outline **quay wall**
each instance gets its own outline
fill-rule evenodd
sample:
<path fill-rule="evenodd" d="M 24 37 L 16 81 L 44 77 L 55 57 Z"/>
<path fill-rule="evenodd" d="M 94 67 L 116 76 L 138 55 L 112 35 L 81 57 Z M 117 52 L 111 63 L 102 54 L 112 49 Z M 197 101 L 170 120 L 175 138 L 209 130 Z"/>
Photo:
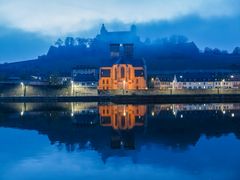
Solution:
<path fill-rule="evenodd" d="M 212 95 L 208 94 L 200 94 L 196 95 L 117 95 L 113 96 L 113 95 L 109 96 L 103 95 L 105 96 L 57 96 L 53 97 L 49 96 L 38 97 L 40 96 L 16 97 L 0 97 L 0 103 L 9 102 L 9 103 L 16 102 L 22 103 L 25 102 L 27 103 L 32 102 L 32 103 L 37 102 L 35 103 L 41 102 L 45 103 L 54 102 L 94 102 L 105 103 L 128 104 L 163 104 L 192 103 L 240 103 L 240 94 L 216 94 Z"/>
<path fill-rule="evenodd" d="M 26 96 L 72 96 L 91 95 L 97 95 L 97 91 L 96 89 L 88 88 L 81 88 L 75 87 L 73 90 L 72 86 L 57 86 L 43 85 L 39 86 L 35 85 L 26 85 L 22 86 L 20 83 L 19 85 L 13 84 L 0 84 L 0 97 L 7 97 Z"/>

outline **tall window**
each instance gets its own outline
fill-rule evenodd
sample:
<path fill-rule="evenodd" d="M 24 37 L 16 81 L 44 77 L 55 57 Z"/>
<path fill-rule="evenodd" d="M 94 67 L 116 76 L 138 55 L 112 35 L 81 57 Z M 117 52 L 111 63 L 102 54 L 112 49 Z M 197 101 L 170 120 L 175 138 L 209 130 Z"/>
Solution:
<path fill-rule="evenodd" d="M 115 68 L 115 80 L 117 80 L 117 68 Z"/>
<path fill-rule="evenodd" d="M 121 78 L 124 78 L 125 76 L 125 71 L 124 67 L 121 67 Z"/>

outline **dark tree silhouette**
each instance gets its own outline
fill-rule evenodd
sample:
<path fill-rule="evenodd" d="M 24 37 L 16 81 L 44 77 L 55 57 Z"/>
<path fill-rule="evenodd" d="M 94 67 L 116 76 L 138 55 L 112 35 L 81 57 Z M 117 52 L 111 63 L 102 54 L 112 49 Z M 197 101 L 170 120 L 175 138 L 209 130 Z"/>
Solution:
<path fill-rule="evenodd" d="M 65 42 L 65 46 L 69 47 L 70 46 L 74 46 L 75 42 L 75 39 L 72 37 L 66 37 Z"/>
<path fill-rule="evenodd" d="M 207 47 L 204 49 L 204 54 L 212 54 L 213 52 L 213 50 L 211 48 Z"/>
<path fill-rule="evenodd" d="M 62 39 L 59 38 L 55 43 L 55 45 L 59 47 L 63 45 L 63 43 Z"/>
<path fill-rule="evenodd" d="M 232 54 L 236 55 L 240 55 L 240 47 L 236 47 L 233 51 Z"/>
<path fill-rule="evenodd" d="M 84 46 L 85 48 L 87 40 L 88 39 L 81 38 L 77 37 L 79 38 L 76 38 L 77 45 L 80 46 Z"/>
<path fill-rule="evenodd" d="M 221 52 L 218 48 L 214 48 L 213 50 L 213 54 L 218 55 L 222 54 L 221 53 Z"/>
<path fill-rule="evenodd" d="M 173 44 L 181 44 L 189 42 L 188 41 L 187 37 L 180 35 L 174 35 L 169 38 L 169 42 Z"/>

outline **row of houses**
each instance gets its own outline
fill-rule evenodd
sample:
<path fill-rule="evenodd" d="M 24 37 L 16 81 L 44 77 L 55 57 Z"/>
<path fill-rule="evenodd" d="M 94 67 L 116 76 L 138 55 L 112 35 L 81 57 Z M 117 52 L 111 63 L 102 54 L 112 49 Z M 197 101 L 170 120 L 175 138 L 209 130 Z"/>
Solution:
<path fill-rule="evenodd" d="M 158 75 L 152 78 L 151 81 L 155 89 L 239 89 L 240 87 L 240 76 L 239 74 L 219 73 L 184 73 L 186 74 L 182 74 L 174 75 L 164 74 Z"/>

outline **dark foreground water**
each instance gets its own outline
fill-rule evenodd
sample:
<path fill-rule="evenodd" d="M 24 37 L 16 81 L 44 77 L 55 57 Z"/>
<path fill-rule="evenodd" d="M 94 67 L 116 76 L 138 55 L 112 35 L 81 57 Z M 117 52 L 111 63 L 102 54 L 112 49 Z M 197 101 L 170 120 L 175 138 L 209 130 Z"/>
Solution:
<path fill-rule="evenodd" d="M 240 104 L 207 104 L 189 105 L 185 104 L 145 105 L 123 105 L 88 103 L 62 103 L 60 104 L 0 104 L 0 179 L 108 179 L 185 179 L 197 179 L 236 180 L 240 179 Z"/>

